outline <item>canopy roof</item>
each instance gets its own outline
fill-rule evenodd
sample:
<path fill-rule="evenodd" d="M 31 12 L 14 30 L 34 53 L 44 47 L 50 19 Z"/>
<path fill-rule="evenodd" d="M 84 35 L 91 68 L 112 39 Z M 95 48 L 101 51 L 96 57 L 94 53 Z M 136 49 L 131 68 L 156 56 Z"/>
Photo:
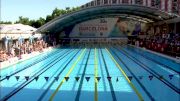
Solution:
<path fill-rule="evenodd" d="M 74 25 L 78 23 L 92 19 L 98 18 L 109 17 L 122 17 L 139 21 L 146 23 L 161 21 L 170 19 L 175 18 L 180 16 L 176 15 L 173 15 L 159 10 L 159 9 L 142 6 L 136 5 L 128 5 L 122 4 L 124 5 L 108 5 L 93 7 L 88 8 L 79 10 L 80 11 L 73 12 L 56 18 L 47 23 L 38 29 L 37 32 L 42 32 L 57 33 L 61 31 L 65 28 L 69 26 Z"/>

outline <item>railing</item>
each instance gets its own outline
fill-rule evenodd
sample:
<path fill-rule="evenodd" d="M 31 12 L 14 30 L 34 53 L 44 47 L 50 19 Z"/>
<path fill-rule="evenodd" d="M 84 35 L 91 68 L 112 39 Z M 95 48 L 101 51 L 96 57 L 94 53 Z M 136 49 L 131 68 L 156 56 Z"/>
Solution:
<path fill-rule="evenodd" d="M 180 15 L 180 11 L 179 10 L 177 11 L 173 11 L 173 6 L 173 5 L 171 5 L 172 7 L 170 7 L 170 8 L 166 7 L 168 8 L 167 12 L 165 9 L 166 8 L 165 1 L 163 1 L 156 3 L 152 3 L 151 0 L 138 0 L 142 2 L 138 2 L 135 0 L 94 0 L 92 1 L 87 3 L 81 6 L 81 10 L 82 9 L 93 7 L 99 6 L 112 5 L 124 5 L 122 4 L 128 5 L 132 5 L 143 6 L 153 8 L 159 9 L 161 11 L 169 13 L 175 13 L 179 15 Z M 180 4 L 177 3 L 177 7 L 180 6 Z M 173 2 L 170 4 L 173 4 L 175 3 L 172 1 L 171 2 Z M 167 2 L 169 4 L 168 6 L 170 5 L 169 3 L 169 1 Z"/>

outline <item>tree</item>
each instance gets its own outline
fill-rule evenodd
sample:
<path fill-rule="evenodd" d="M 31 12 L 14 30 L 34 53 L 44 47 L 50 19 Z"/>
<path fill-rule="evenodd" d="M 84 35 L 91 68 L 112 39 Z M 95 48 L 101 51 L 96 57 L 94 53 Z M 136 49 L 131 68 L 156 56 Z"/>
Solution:
<path fill-rule="evenodd" d="M 45 22 L 47 23 L 48 22 L 53 19 L 51 15 L 47 15 L 46 18 Z"/>
<path fill-rule="evenodd" d="M 30 23 L 29 18 L 20 16 L 18 21 L 15 22 L 17 23 L 21 23 L 22 24 L 29 25 Z"/>
<path fill-rule="evenodd" d="M 41 26 L 45 24 L 45 19 L 41 17 L 36 21 L 40 21 L 39 22 Z"/>
<path fill-rule="evenodd" d="M 56 18 L 56 17 L 61 15 L 61 10 L 57 8 L 55 8 L 52 13 L 52 18 Z"/>
<path fill-rule="evenodd" d="M 0 21 L 0 24 L 12 24 L 12 22 L 11 21 L 7 21 L 3 22 L 5 21 Z"/>
<path fill-rule="evenodd" d="M 67 13 L 66 10 L 61 9 L 60 12 L 61 15 L 63 15 Z"/>
<path fill-rule="evenodd" d="M 45 24 L 45 19 L 41 17 L 37 20 L 30 20 L 30 26 L 37 28 L 38 28 L 43 25 Z"/>
<path fill-rule="evenodd" d="M 30 20 L 30 26 L 37 28 L 36 21 L 34 20 Z"/>
<path fill-rule="evenodd" d="M 45 19 L 41 17 L 39 19 L 35 20 L 29 20 L 29 18 L 21 16 L 19 16 L 19 19 L 14 23 L 19 23 L 32 26 L 36 28 L 38 28 L 46 23 L 59 16 L 72 12 L 76 11 L 80 9 L 80 7 L 75 7 L 69 8 L 71 7 L 66 7 L 66 9 L 61 9 L 55 8 L 52 13 L 51 15 L 47 15 Z M 0 21 L 0 24 L 12 24 L 12 22 L 8 21 L 10 22 L 6 22 Z"/>

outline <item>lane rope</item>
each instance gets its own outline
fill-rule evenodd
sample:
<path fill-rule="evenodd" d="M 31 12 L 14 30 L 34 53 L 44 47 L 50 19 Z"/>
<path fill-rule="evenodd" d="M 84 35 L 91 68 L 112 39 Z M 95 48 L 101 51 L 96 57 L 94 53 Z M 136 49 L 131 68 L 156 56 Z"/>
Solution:
<path fill-rule="evenodd" d="M 95 49 L 94 60 L 95 65 L 94 63 L 94 73 L 95 71 L 94 78 L 95 83 L 94 81 L 95 85 L 95 89 L 94 87 L 95 91 L 94 96 L 94 101 L 98 101 L 98 91 L 97 87 L 98 81 L 96 77 L 98 77 L 98 63 L 96 55 L 97 55 L 96 51 L 96 47 Z"/>
<path fill-rule="evenodd" d="M 86 51 L 86 47 L 81 53 L 78 58 L 74 63 L 68 72 L 65 77 L 67 77 L 68 77 L 73 70 L 74 68 L 80 60 L 85 52 Z M 57 93 L 62 85 L 66 80 L 65 78 L 60 82 L 60 83 L 56 89 L 50 97 L 49 101 L 53 101 L 54 98 Z"/>
<path fill-rule="evenodd" d="M 107 48 L 105 48 L 107 52 L 116 65 L 124 76 L 133 90 L 134 90 L 140 101 L 144 101 L 143 97 L 142 96 L 137 89 L 129 79 L 128 77 L 122 68 L 117 62 Z"/>

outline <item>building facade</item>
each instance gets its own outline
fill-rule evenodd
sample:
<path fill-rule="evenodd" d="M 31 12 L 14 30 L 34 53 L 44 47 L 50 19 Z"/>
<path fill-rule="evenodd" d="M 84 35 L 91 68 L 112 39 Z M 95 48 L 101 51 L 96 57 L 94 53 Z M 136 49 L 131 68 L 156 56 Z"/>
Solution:
<path fill-rule="evenodd" d="M 163 11 L 170 13 L 172 13 L 180 15 L 180 0 L 94 0 L 84 5 L 82 5 L 82 8 L 85 8 L 95 6 L 109 5 L 124 4 L 133 5 L 137 5 L 149 7 L 156 8 Z"/>

